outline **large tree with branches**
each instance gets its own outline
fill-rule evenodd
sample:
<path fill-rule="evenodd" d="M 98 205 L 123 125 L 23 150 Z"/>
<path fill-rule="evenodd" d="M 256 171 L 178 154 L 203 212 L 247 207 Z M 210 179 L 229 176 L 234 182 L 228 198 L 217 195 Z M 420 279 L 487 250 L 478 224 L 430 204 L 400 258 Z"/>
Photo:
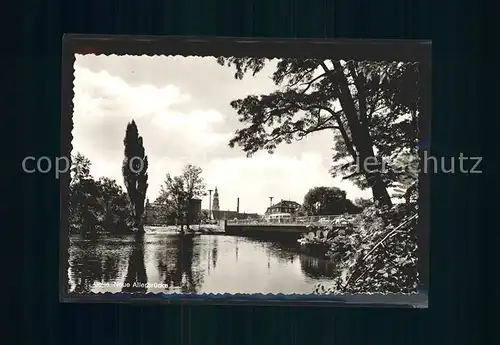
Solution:
<path fill-rule="evenodd" d="M 205 188 L 205 183 L 202 174 L 203 170 L 199 167 L 188 163 L 183 169 L 181 175 L 173 177 L 169 174 L 167 174 L 164 184 L 161 188 L 159 196 L 156 201 L 162 203 L 167 208 L 167 212 L 173 214 L 181 226 L 181 233 L 184 233 L 184 224 L 190 230 L 190 222 L 194 219 L 190 219 L 190 214 L 189 209 L 194 198 L 199 198 L 206 195 Z"/>
<path fill-rule="evenodd" d="M 387 188 L 399 180 L 404 171 L 392 167 L 393 157 L 400 156 L 402 152 L 412 153 L 416 149 L 418 133 L 418 64 L 398 62 L 377 62 L 286 58 L 279 61 L 271 78 L 277 88 L 273 93 L 259 95 L 249 95 L 245 98 L 232 101 L 231 105 L 237 112 L 245 127 L 238 130 L 228 144 L 232 147 L 239 145 L 248 156 L 260 150 L 266 150 L 271 153 L 281 143 L 291 143 L 319 131 L 331 131 L 333 142 L 333 164 L 331 172 L 334 177 L 339 176 L 351 180 L 362 188 L 371 188 L 375 202 L 380 206 L 393 206 Z M 260 72 L 269 60 L 262 58 L 221 58 L 217 59 L 220 65 L 236 68 L 235 79 L 242 79 L 249 71 L 254 75 Z"/>

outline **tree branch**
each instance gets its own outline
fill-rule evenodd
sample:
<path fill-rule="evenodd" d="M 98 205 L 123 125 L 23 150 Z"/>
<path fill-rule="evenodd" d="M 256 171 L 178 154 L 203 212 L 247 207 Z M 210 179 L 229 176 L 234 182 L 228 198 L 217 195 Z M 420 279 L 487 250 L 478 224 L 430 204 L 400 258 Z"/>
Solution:
<path fill-rule="evenodd" d="M 366 123 L 367 115 L 367 111 L 366 96 L 364 84 L 365 82 L 363 74 L 359 75 L 356 71 L 356 65 L 354 61 L 350 61 L 348 64 L 348 68 L 353 78 L 355 86 L 357 90 L 357 95 L 359 107 L 359 117 L 361 121 Z"/>
<path fill-rule="evenodd" d="M 327 76 L 327 73 L 324 73 L 314 78 L 310 81 L 301 85 L 302 86 L 306 86 L 304 90 L 301 91 L 302 94 L 305 94 L 308 90 L 313 84 L 313 83 L 326 76 Z"/>
<path fill-rule="evenodd" d="M 287 131 L 280 131 L 272 137 L 268 139 L 267 138 L 261 146 L 264 147 L 264 146 L 269 144 L 276 140 L 280 137 L 284 135 L 292 135 L 297 133 L 301 133 L 301 139 L 312 133 L 326 129 L 338 129 L 338 127 L 336 126 L 317 126 L 316 128 L 304 130 L 305 129 L 296 128 L 295 130 Z M 272 134 L 267 134 L 270 135 Z"/>
<path fill-rule="evenodd" d="M 296 86 L 304 79 L 306 75 L 314 71 L 315 67 L 307 70 L 300 75 L 295 82 L 290 82 L 289 87 L 292 88 Z M 283 78 L 284 79 L 290 75 L 293 71 L 293 68 L 291 68 L 284 73 Z"/>
<path fill-rule="evenodd" d="M 329 112 L 334 117 L 337 122 L 339 130 L 346 146 L 347 150 L 354 160 L 356 160 L 358 155 L 357 154 L 352 142 L 341 120 L 341 118 L 338 112 L 335 112 L 329 108 L 321 108 Z"/>
<path fill-rule="evenodd" d="M 351 130 L 353 137 L 353 143 L 358 147 L 360 147 L 358 141 L 362 141 L 363 139 L 360 132 L 359 125 L 359 120 L 357 116 L 357 111 L 354 102 L 353 98 L 349 89 L 348 82 L 343 72 L 343 68 L 339 61 L 333 61 L 334 68 L 336 73 L 332 75 L 334 83 L 337 83 L 339 86 L 339 100 L 346 116 L 347 121 Z M 323 63 L 323 68 L 328 70 L 327 66 Z"/>
<path fill-rule="evenodd" d="M 364 261 L 373 254 L 374 251 L 388 239 L 397 233 L 402 227 L 406 225 L 418 216 L 418 214 L 414 214 L 399 225 L 390 232 L 383 238 L 365 255 L 362 260 Z"/>
<path fill-rule="evenodd" d="M 374 99 L 373 98 L 370 107 L 370 109 L 367 116 L 369 121 L 370 121 L 375 111 L 380 110 L 375 107 L 377 106 L 379 99 L 380 101 L 380 84 L 378 84 L 375 92 Z"/>
<path fill-rule="evenodd" d="M 364 173 L 360 172 L 355 172 L 353 173 L 343 177 L 342 180 L 345 180 L 353 177 L 358 175 L 362 175 Z"/>
<path fill-rule="evenodd" d="M 390 232 L 375 245 L 366 255 L 359 259 L 358 260 L 357 265 L 359 264 L 360 265 L 364 263 L 373 253 L 379 246 L 383 245 L 384 242 L 388 239 L 394 236 L 402 227 L 406 225 L 414 219 L 418 217 L 418 214 L 414 214 L 414 215 L 410 217 L 403 222 Z M 350 284 L 353 279 L 355 280 L 352 282 L 355 283 L 365 275 L 369 268 L 365 268 L 365 269 L 358 277 L 354 279 L 354 276 L 356 275 L 352 274 L 346 282 L 344 286 L 344 288 L 345 288 Z"/>

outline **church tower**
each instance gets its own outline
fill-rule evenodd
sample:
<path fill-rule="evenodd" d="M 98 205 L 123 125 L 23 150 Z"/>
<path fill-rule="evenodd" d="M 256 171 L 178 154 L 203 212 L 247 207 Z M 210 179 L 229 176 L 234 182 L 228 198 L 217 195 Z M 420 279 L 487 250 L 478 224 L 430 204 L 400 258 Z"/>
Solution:
<path fill-rule="evenodd" d="M 219 211 L 219 196 L 218 191 L 216 186 L 215 189 L 213 197 L 212 210 L 215 211 Z"/>

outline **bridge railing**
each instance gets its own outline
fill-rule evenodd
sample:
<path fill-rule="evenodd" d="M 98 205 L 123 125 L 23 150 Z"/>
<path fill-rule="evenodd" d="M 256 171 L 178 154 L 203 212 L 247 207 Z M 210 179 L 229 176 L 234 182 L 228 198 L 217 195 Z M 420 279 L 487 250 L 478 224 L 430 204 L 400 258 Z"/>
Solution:
<path fill-rule="evenodd" d="M 339 217 L 341 215 L 325 215 L 321 216 L 312 216 L 290 217 L 286 217 L 275 219 L 268 219 L 264 218 L 260 219 L 230 220 L 226 221 L 228 225 L 248 225 L 269 224 L 298 225 L 316 223 L 329 223 Z"/>

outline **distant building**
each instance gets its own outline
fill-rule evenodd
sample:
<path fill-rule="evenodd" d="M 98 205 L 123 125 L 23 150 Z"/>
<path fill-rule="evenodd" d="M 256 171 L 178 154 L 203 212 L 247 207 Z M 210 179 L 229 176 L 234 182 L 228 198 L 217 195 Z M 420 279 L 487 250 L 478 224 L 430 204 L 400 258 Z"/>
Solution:
<path fill-rule="evenodd" d="M 144 212 L 144 221 L 145 225 L 164 225 L 175 224 L 175 220 L 168 212 L 167 206 L 160 203 L 151 203 L 147 199 Z"/>
<path fill-rule="evenodd" d="M 240 213 L 236 211 L 232 211 L 228 210 L 227 211 L 221 210 L 217 210 L 219 211 L 212 211 L 213 219 L 216 220 L 222 220 L 226 219 L 227 220 L 239 219 L 243 220 L 250 219 L 258 219 L 262 217 L 259 214 L 255 213 Z"/>
<path fill-rule="evenodd" d="M 159 203 L 150 203 L 148 199 L 146 202 L 144 214 L 144 221 L 145 225 L 171 225 L 176 224 L 176 220 L 174 216 L 168 212 L 168 208 L 166 205 Z M 200 218 L 201 212 L 201 199 L 191 199 L 189 203 L 188 210 L 189 219 L 192 224 L 198 222 Z"/>
<path fill-rule="evenodd" d="M 191 223 L 195 223 L 199 222 L 201 214 L 201 199 L 194 198 L 192 199 L 191 199 L 189 203 L 188 214 L 188 219 L 189 219 Z"/>
<path fill-rule="evenodd" d="M 292 215 L 292 214 L 296 213 L 301 206 L 300 204 L 294 201 L 284 200 L 282 199 L 281 201 L 267 208 L 265 215 L 268 216 L 272 214 L 288 214 Z"/>
<path fill-rule="evenodd" d="M 218 192 L 217 187 L 215 187 L 214 196 L 213 195 L 212 210 L 214 211 L 218 211 L 220 209 L 219 204 L 219 196 Z"/>
<path fill-rule="evenodd" d="M 215 188 L 212 204 L 212 213 L 211 218 L 214 220 L 222 220 L 227 219 L 225 220 L 242 219 L 257 219 L 262 217 L 256 213 L 239 213 L 239 198 L 237 198 L 236 211 L 226 210 L 221 210 L 219 203 L 219 194 L 216 186 Z"/>

